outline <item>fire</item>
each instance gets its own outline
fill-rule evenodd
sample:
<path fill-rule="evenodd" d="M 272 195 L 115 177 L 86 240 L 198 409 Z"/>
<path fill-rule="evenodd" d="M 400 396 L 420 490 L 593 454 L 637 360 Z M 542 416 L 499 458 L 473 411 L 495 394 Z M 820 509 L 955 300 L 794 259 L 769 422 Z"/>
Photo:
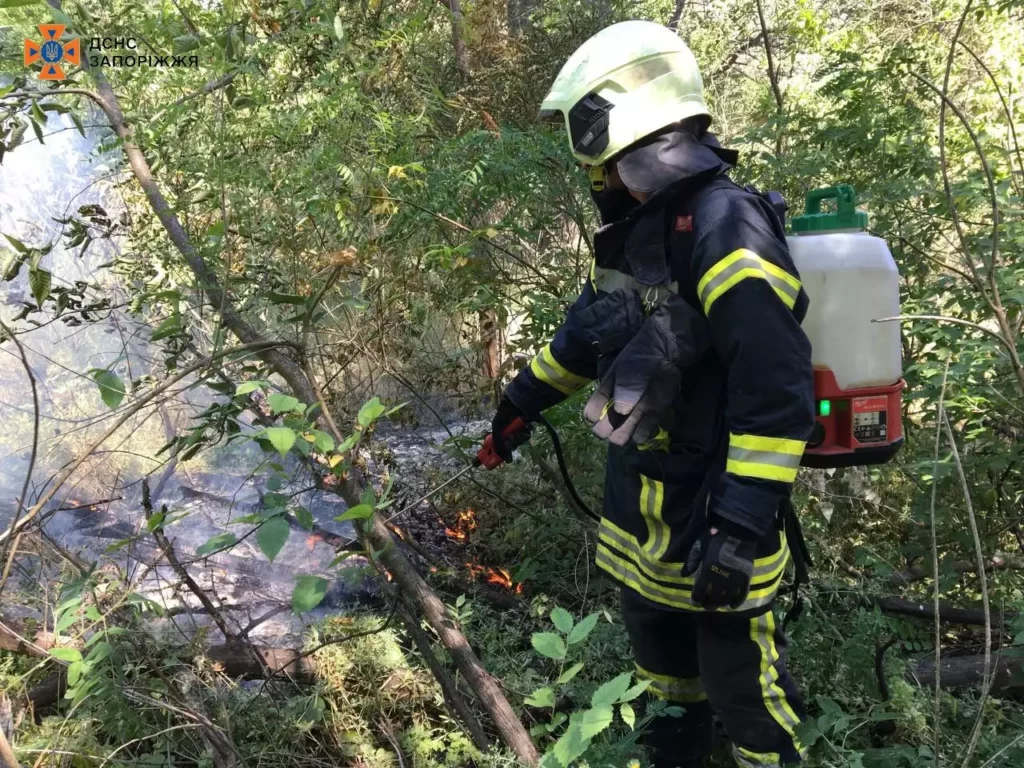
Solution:
<path fill-rule="evenodd" d="M 475 517 L 475 511 L 470 508 L 458 511 L 454 527 L 445 526 L 444 530 L 446 535 L 453 540 L 461 543 L 465 543 L 472 532 L 476 530 L 477 524 Z M 443 519 L 440 523 L 444 524 Z"/>
<path fill-rule="evenodd" d="M 512 591 L 516 594 L 522 594 L 523 590 L 523 584 L 514 584 L 513 580 L 509 571 L 503 568 L 497 568 L 487 567 L 472 563 L 467 562 L 465 565 L 470 574 L 474 578 L 482 578 L 487 583 Z"/>

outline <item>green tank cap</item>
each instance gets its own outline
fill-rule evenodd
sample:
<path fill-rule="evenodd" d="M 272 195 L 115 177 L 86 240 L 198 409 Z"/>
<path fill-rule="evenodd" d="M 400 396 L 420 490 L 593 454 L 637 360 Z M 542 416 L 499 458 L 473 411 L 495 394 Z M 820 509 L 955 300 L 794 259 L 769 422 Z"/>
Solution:
<path fill-rule="evenodd" d="M 806 210 L 804 215 L 796 216 L 791 219 L 791 232 L 796 233 L 810 233 L 833 230 L 866 230 L 868 223 L 868 213 L 856 209 L 856 193 L 852 186 L 845 184 L 839 184 L 831 187 L 814 190 L 806 194 Z M 836 199 L 837 208 L 834 213 L 821 213 L 821 201 Z"/>

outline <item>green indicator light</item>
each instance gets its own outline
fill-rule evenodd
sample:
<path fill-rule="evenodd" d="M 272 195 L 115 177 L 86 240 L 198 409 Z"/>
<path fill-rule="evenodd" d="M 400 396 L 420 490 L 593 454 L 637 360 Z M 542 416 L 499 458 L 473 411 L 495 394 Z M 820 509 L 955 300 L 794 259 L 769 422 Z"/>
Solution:
<path fill-rule="evenodd" d="M 828 400 L 823 400 L 819 402 L 819 415 L 823 417 L 828 417 L 831 413 L 831 402 Z"/>

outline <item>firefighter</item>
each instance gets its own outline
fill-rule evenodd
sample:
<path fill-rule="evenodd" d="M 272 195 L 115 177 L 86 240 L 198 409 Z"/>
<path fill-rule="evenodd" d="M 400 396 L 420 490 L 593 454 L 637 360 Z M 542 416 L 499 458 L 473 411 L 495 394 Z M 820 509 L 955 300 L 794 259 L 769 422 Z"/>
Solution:
<path fill-rule="evenodd" d="M 773 614 L 773 603 L 790 556 L 784 515 L 802 454 L 814 422 L 810 346 L 800 326 L 808 301 L 788 252 L 781 219 L 763 197 L 732 182 L 726 174 L 739 157 L 713 139 L 700 74 L 692 53 L 673 31 L 651 22 L 630 21 L 610 26 L 586 41 L 565 63 L 543 103 L 542 114 L 564 123 L 574 157 L 588 170 L 602 225 L 593 237 L 594 262 L 582 292 L 554 337 L 506 388 L 491 426 L 496 451 L 510 459 L 500 433 L 518 416 L 528 421 L 597 378 L 602 382 L 586 413 L 609 446 L 597 565 L 621 585 L 621 606 L 639 677 L 651 681 L 647 693 L 683 707 L 683 717 L 658 716 L 644 740 L 657 766 L 700 767 L 712 748 L 714 714 L 727 732 L 739 766 L 762 768 L 800 762 L 802 749 L 796 732 L 804 708 L 786 664 L 786 640 Z M 621 433 L 638 408 L 645 412 Z"/>

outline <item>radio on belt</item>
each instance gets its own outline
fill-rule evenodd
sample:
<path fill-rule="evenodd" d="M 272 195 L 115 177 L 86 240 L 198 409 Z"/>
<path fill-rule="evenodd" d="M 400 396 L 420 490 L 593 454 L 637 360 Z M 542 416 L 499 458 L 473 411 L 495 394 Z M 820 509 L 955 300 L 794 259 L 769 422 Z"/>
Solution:
<path fill-rule="evenodd" d="M 805 466 L 821 468 L 877 464 L 890 460 L 903 445 L 902 408 L 903 381 L 899 323 L 872 321 L 900 315 L 898 269 L 885 241 L 866 232 L 868 215 L 856 209 L 856 196 L 853 187 L 843 184 L 807 193 L 805 214 L 792 218 L 789 248 L 810 303 L 803 327 L 811 342 L 817 419 L 802 462 Z M 821 202 L 835 199 L 835 211 L 822 213 Z"/>

